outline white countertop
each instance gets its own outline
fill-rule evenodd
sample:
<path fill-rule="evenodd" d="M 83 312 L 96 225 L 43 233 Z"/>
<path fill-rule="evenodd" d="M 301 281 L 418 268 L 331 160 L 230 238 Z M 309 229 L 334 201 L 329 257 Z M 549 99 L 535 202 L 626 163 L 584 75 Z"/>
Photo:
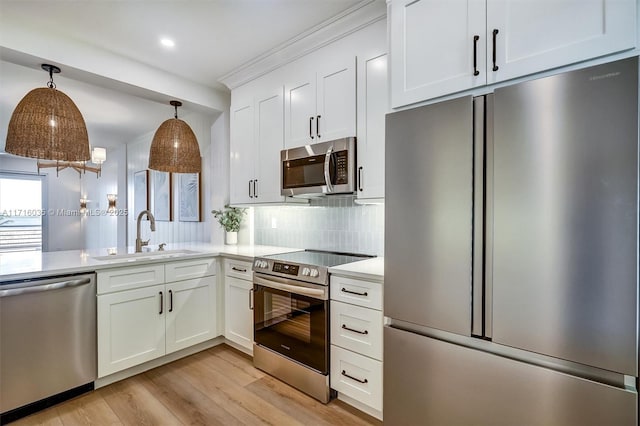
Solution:
<path fill-rule="evenodd" d="M 94 271 L 128 265 L 152 263 L 210 256 L 223 256 L 250 260 L 255 257 L 301 250 L 293 248 L 253 245 L 214 245 L 199 243 L 180 243 L 178 244 L 168 244 L 165 248 L 170 256 L 172 250 L 189 250 L 195 253 L 182 254 L 171 257 L 145 257 L 143 252 L 136 261 L 119 258 L 104 260 L 95 259 L 95 257 L 107 256 L 111 254 L 119 255 L 135 253 L 134 247 L 122 247 L 115 249 L 115 253 L 109 253 L 108 249 L 58 251 L 54 252 L 43 252 L 37 251 L 4 253 L 0 253 L 0 281 L 6 281 L 18 279 L 27 279 L 53 275 Z"/>
<path fill-rule="evenodd" d="M 384 281 L 384 257 L 377 257 L 369 259 L 350 263 L 329 268 L 329 273 L 337 275 L 360 279 L 376 281 Z"/>

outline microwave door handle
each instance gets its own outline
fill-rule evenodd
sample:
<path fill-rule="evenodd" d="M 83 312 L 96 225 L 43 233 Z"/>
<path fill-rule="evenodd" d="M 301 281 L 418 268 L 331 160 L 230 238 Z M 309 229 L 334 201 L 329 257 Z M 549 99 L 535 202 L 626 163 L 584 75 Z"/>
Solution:
<path fill-rule="evenodd" d="M 327 150 L 324 163 L 324 176 L 327 189 L 328 192 L 333 192 L 333 186 L 331 182 L 330 169 L 330 162 L 332 154 L 333 148 L 334 147 L 331 147 Z"/>

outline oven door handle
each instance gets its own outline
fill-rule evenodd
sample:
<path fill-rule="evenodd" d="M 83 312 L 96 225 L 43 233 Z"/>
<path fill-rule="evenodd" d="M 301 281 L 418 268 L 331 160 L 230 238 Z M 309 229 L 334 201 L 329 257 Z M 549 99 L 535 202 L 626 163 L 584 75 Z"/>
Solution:
<path fill-rule="evenodd" d="M 330 169 L 330 161 L 332 156 L 333 146 L 331 146 L 327 151 L 325 156 L 324 167 L 324 177 L 328 192 L 333 192 L 333 186 L 331 182 Z"/>
<path fill-rule="evenodd" d="M 292 282 L 291 280 L 272 278 L 267 279 L 254 275 L 253 280 L 254 284 L 287 292 L 326 300 L 327 296 L 325 290 L 310 288 L 297 285 L 287 284 L 286 281 Z"/>

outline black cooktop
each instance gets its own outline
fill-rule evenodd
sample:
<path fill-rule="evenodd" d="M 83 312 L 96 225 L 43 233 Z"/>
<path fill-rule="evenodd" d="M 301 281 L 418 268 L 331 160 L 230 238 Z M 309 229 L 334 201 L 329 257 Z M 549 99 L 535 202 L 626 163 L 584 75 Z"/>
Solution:
<path fill-rule="evenodd" d="M 279 254 L 264 256 L 266 258 L 309 265 L 320 266 L 329 268 L 335 266 L 363 260 L 374 257 L 369 255 L 346 253 L 341 253 L 313 250 L 306 250 L 304 251 L 283 253 Z"/>

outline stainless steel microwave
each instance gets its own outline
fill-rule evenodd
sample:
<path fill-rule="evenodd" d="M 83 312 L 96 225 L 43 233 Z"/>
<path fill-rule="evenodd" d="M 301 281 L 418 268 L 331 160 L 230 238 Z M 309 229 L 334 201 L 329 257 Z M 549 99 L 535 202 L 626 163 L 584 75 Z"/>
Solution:
<path fill-rule="evenodd" d="M 298 147 L 281 151 L 281 195 L 288 196 L 312 197 L 327 194 L 343 194 L 355 192 L 356 150 L 356 137 L 349 137 L 331 141 Z"/>

